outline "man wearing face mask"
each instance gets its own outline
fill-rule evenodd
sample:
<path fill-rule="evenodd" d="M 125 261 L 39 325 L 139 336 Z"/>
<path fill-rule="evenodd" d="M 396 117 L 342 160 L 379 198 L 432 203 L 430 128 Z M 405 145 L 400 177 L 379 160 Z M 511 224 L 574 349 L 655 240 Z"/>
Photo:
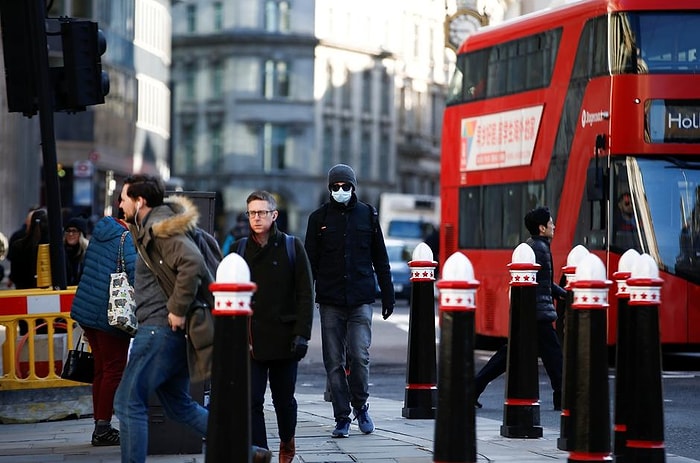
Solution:
<path fill-rule="evenodd" d="M 330 200 L 310 215 L 307 228 L 305 246 L 311 265 L 315 286 L 316 302 L 320 310 L 323 359 L 332 398 L 333 411 L 336 424 L 332 437 L 348 437 L 352 411 L 361 432 L 368 434 L 374 431 L 374 425 L 368 412 L 369 352 L 371 340 L 372 306 L 376 295 L 375 275 L 381 291 L 382 315 L 385 320 L 393 313 L 395 298 L 387 253 L 375 208 L 358 200 L 356 193 L 357 182 L 354 170 L 343 163 L 330 168 L 328 175 Z M 346 364 L 350 370 L 346 374 Z"/>

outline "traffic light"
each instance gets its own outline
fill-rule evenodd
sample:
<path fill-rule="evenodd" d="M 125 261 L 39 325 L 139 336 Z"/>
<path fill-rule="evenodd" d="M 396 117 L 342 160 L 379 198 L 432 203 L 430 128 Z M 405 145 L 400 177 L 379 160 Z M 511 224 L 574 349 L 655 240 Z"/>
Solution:
<path fill-rule="evenodd" d="M 29 1 L 0 0 L 0 27 L 2 34 L 3 51 L 4 55 L 6 88 L 8 108 L 9 112 L 20 112 L 27 116 L 35 115 L 38 109 L 36 72 L 34 65 L 34 58 L 32 38 L 30 32 L 30 22 Z"/>
<path fill-rule="evenodd" d="M 52 75 L 55 87 L 55 111 L 82 111 L 87 106 L 104 103 L 104 97 L 109 91 L 109 76 L 102 70 L 101 57 L 106 52 L 106 40 L 103 33 L 98 28 L 95 22 L 84 20 L 77 20 L 70 18 L 59 18 L 63 60 L 63 68 L 53 68 Z"/>

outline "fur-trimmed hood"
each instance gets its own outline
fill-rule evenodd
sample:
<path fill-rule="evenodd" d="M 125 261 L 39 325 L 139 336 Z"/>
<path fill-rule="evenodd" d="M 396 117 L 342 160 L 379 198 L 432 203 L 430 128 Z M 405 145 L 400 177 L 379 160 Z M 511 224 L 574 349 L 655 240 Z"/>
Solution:
<path fill-rule="evenodd" d="M 162 208 L 154 208 L 151 212 L 151 216 L 145 221 L 153 223 L 152 228 L 153 236 L 159 238 L 167 238 L 175 235 L 184 234 L 193 230 L 197 225 L 200 215 L 198 210 L 192 201 L 188 198 L 184 196 L 175 195 L 169 197 L 164 200 L 164 205 L 169 208 L 172 214 Z"/>

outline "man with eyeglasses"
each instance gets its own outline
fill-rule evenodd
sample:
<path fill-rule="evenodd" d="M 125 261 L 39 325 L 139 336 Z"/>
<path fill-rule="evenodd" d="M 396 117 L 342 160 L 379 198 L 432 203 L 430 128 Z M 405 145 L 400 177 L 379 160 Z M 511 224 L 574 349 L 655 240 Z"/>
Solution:
<path fill-rule="evenodd" d="M 338 164 L 331 168 L 328 174 L 329 201 L 311 214 L 308 220 L 305 245 L 308 254 L 315 283 L 316 302 L 320 310 L 323 356 L 336 424 L 332 437 L 348 437 L 352 411 L 361 432 L 368 434 L 374 432 L 374 425 L 368 412 L 369 352 L 371 341 L 372 307 L 376 294 L 375 273 L 381 292 L 383 318 L 387 319 L 393 313 L 395 298 L 387 253 L 375 208 L 358 200 L 356 193 L 357 180 L 353 168 L 344 164 Z"/>
<path fill-rule="evenodd" d="M 273 195 L 266 191 L 255 191 L 248 196 L 246 214 L 249 218 L 250 236 L 240 240 L 236 252 L 244 257 L 250 269 L 252 281 L 258 285 L 251 301 L 252 315 L 250 324 L 251 364 L 251 421 L 253 445 L 267 449 L 268 445 L 263 406 L 268 379 L 277 420 L 280 442 L 279 463 L 291 463 L 295 456 L 295 433 L 297 421 L 297 403 L 294 395 L 299 361 L 306 355 L 311 334 L 313 317 L 313 286 L 310 266 L 302 241 L 279 230 L 276 221 L 278 217 L 277 204 Z"/>

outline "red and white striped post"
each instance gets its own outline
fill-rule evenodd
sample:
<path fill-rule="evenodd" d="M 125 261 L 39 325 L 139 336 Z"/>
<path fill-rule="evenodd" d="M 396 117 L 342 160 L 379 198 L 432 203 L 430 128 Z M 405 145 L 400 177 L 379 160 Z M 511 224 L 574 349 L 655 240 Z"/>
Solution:
<path fill-rule="evenodd" d="M 510 283 L 510 320 L 507 355 L 508 355 L 504 407 L 503 405 L 503 423 L 500 429 L 500 434 L 505 437 L 516 438 L 542 438 L 543 430 L 540 424 L 540 405 L 539 400 L 537 323 L 536 318 L 536 303 L 537 273 L 541 266 L 537 263 L 533 249 L 527 243 L 520 243 L 513 252 L 511 262 L 508 266 L 511 278 Z"/>
<path fill-rule="evenodd" d="M 256 284 L 250 281 L 250 270 L 244 259 L 235 252 L 224 257 L 217 270 L 216 282 L 209 284 L 215 299 L 215 308 L 211 311 L 215 318 L 215 331 L 212 363 L 211 396 L 205 461 L 214 462 L 235 461 L 250 462 L 252 457 L 252 447 L 250 381 L 250 357 L 248 329 L 248 322 L 252 312 L 250 305 L 252 295 L 257 288 Z"/>
<path fill-rule="evenodd" d="M 576 336 L 577 331 L 572 314 L 573 293 L 571 285 L 576 279 L 575 275 L 578 264 L 589 253 L 588 249 L 581 245 L 576 245 L 569 253 L 567 257 L 567 264 L 563 269 L 566 280 L 566 289 L 567 291 L 563 321 L 564 327 L 563 358 L 562 397 L 562 409 L 560 419 L 560 436 L 557 441 L 557 447 L 561 450 L 567 451 L 571 445 L 570 424 L 571 416 L 573 411 L 571 405 L 570 394 L 566 391 L 573 391 L 574 386 L 571 382 L 575 376 L 575 372 L 569 370 L 573 368 L 574 363 L 569 359 L 569 355 L 573 354 L 577 343 Z"/>
<path fill-rule="evenodd" d="M 626 450 L 627 412 L 629 409 L 628 401 L 629 386 L 629 368 L 632 361 L 632 356 L 637 354 L 631 351 L 631 336 L 636 335 L 630 331 L 630 309 L 628 303 L 630 295 L 627 280 L 631 275 L 632 264 L 639 258 L 639 253 L 633 249 L 629 249 L 622 256 L 618 264 L 618 271 L 614 273 L 613 277 L 617 284 L 616 297 L 618 302 L 617 307 L 617 332 L 615 376 L 615 392 L 613 430 L 614 437 L 613 442 L 614 456 L 616 463 L 623 463 Z"/>
<path fill-rule="evenodd" d="M 475 398 L 474 375 L 474 318 L 476 306 L 475 297 L 479 282 L 474 279 L 474 272 L 472 264 L 464 254 L 454 253 L 445 262 L 442 269 L 443 279 L 437 282 L 439 293 L 439 307 L 441 324 L 438 369 L 438 399 L 435 425 L 433 461 L 437 463 L 476 463 L 476 423 L 474 405 Z"/>
<path fill-rule="evenodd" d="M 570 384 L 574 385 L 570 397 L 570 402 L 572 409 L 570 434 L 572 441 L 569 446 L 569 463 L 587 463 L 612 461 L 610 441 L 610 415 L 607 355 L 607 324 L 608 292 L 612 282 L 606 279 L 606 269 L 600 258 L 590 252 L 579 263 L 576 270 L 575 279 L 571 286 L 574 292 L 572 306 L 572 319 L 577 329 L 575 352 L 569 357 L 574 366 L 569 371 L 574 373 Z"/>
<path fill-rule="evenodd" d="M 426 243 L 419 243 L 413 251 L 412 259 L 408 264 L 411 271 L 411 294 L 409 318 L 409 329 L 407 357 L 406 385 L 404 405 L 402 412 L 403 418 L 416 419 L 434 419 L 437 400 L 437 385 L 435 333 L 435 304 L 434 289 L 436 261 L 433 260 L 433 252 Z"/>
<path fill-rule="evenodd" d="M 627 385 L 628 389 L 626 443 L 624 458 L 625 463 L 664 463 L 665 457 L 661 357 L 659 322 L 659 310 L 663 280 L 659 278 L 658 265 L 650 255 L 642 254 L 632 264 L 631 275 L 627 282 L 629 290 L 629 331 L 635 335 L 630 337 L 630 351 L 635 354 L 629 356 L 630 360 Z"/>

